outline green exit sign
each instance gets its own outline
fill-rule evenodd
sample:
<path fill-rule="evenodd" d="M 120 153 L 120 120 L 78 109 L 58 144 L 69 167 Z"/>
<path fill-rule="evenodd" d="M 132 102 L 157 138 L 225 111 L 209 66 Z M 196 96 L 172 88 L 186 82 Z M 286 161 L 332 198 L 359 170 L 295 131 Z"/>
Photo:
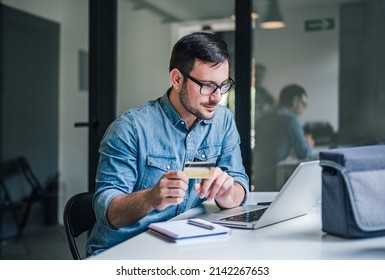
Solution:
<path fill-rule="evenodd" d="M 320 19 L 317 19 L 305 20 L 305 30 L 306 32 L 321 31 L 333 30 L 335 27 L 335 19 L 333 18 L 324 18 Z"/>

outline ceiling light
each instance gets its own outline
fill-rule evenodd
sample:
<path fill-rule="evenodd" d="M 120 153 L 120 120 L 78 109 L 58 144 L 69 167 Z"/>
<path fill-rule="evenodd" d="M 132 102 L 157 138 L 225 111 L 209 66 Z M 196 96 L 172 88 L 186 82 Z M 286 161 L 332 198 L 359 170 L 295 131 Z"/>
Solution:
<path fill-rule="evenodd" d="M 266 15 L 263 20 L 260 24 L 260 27 L 266 29 L 276 29 L 285 27 L 285 23 L 284 22 L 281 14 L 279 10 L 279 5 L 278 0 L 269 0 L 268 7 Z"/>

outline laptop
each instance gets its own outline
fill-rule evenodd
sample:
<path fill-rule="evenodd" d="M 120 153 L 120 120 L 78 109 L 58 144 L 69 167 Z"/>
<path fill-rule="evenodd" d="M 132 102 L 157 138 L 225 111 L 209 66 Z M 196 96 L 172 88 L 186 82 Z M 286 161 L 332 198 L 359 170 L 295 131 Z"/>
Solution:
<path fill-rule="evenodd" d="M 246 205 L 230 209 L 217 211 L 217 212 L 198 215 L 197 218 L 230 227 L 250 229 L 256 229 L 297 217 L 307 214 L 321 199 L 321 168 L 318 160 L 300 163 L 286 182 L 272 202 L 268 206 L 256 205 Z"/>

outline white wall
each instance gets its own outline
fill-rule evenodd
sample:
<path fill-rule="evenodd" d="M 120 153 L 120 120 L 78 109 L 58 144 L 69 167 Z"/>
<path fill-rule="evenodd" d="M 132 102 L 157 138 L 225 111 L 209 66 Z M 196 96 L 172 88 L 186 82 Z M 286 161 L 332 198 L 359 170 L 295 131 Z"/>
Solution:
<path fill-rule="evenodd" d="M 133 10 L 134 3 L 121 0 L 118 3 L 118 51 L 117 110 L 118 115 L 130 108 L 135 107 L 164 94 L 170 85 L 168 73 L 169 59 L 171 48 L 171 28 L 169 23 L 162 23 L 162 19 L 158 16 L 146 10 Z"/>
<path fill-rule="evenodd" d="M 60 222 L 62 219 L 62 214 L 65 203 L 69 197 L 78 192 L 85 191 L 88 187 L 87 183 L 88 169 L 88 132 L 86 128 L 74 128 L 75 122 L 88 120 L 88 92 L 79 90 L 78 82 L 78 53 L 79 49 L 88 51 L 88 0 L 31 0 L 27 1 L 23 0 L 3 0 L 3 4 L 58 23 L 60 24 L 60 44 L 59 95 L 59 156 L 59 173 L 60 177 L 59 188 L 59 207 L 58 216 Z"/>

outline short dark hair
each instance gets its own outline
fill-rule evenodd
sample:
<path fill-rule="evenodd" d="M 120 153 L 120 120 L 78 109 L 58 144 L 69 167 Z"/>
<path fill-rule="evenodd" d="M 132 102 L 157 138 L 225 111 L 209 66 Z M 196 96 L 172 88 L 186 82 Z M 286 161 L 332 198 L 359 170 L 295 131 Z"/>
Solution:
<path fill-rule="evenodd" d="M 291 84 L 286 86 L 281 90 L 279 100 L 279 105 L 291 107 L 293 104 L 293 100 L 297 97 L 302 97 L 303 95 L 307 96 L 307 94 L 304 88 L 300 86 L 295 84 Z"/>
<path fill-rule="evenodd" d="M 174 46 L 171 55 L 169 67 L 169 71 L 175 68 L 183 70 L 190 73 L 193 68 L 196 59 L 206 62 L 212 63 L 215 65 L 222 63 L 226 61 L 230 61 L 230 56 L 226 42 L 214 34 L 205 32 L 195 32 L 182 37 Z"/>

